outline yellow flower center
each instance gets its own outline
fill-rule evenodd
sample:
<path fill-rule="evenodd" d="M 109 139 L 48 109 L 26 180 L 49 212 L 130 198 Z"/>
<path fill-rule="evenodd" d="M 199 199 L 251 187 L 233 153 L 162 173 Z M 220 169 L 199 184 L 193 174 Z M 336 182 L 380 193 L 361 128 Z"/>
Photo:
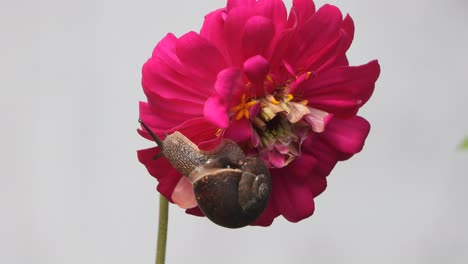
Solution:
<path fill-rule="evenodd" d="M 251 118 L 250 117 L 250 108 L 258 102 L 255 100 L 248 100 L 247 101 L 245 93 L 244 95 L 243 93 L 240 104 L 237 105 L 231 108 L 231 111 L 235 113 L 235 120 L 239 120 L 243 118 L 244 117 L 247 119 Z"/>

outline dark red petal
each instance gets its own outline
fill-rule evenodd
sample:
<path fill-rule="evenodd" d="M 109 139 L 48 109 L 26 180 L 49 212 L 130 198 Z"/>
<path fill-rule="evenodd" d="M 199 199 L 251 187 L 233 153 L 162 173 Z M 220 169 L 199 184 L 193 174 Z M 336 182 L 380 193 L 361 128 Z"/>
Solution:
<path fill-rule="evenodd" d="M 248 119 L 244 118 L 241 119 L 232 121 L 228 128 L 226 130 L 223 137 L 231 139 L 238 143 L 241 143 L 251 139 L 252 133 L 252 128 L 250 123 Z"/>
<path fill-rule="evenodd" d="M 327 125 L 326 132 L 319 136 L 323 138 L 331 145 L 341 152 L 353 154 L 360 152 L 364 146 L 365 140 L 370 130 L 370 124 L 363 117 L 355 116 L 347 119 L 332 118 Z"/>
<path fill-rule="evenodd" d="M 299 27 L 297 33 L 288 50 L 286 60 L 297 69 L 305 67 L 309 58 L 334 41 L 340 35 L 340 28 L 342 21 L 342 15 L 340 11 L 337 7 L 328 4 L 323 6 L 304 24 Z"/>
<path fill-rule="evenodd" d="M 264 211 L 260 216 L 259 218 L 254 221 L 251 225 L 260 226 L 270 226 L 273 222 L 276 217 L 280 215 L 280 214 L 276 205 L 274 201 L 271 197 Z"/>
<path fill-rule="evenodd" d="M 313 199 L 314 197 L 311 189 L 306 185 L 296 182 L 293 178 L 283 174 L 277 174 L 273 169 L 272 181 L 273 179 L 272 196 L 280 212 L 288 221 L 297 222 L 306 218 L 312 215 L 315 207 Z"/>
<path fill-rule="evenodd" d="M 315 12 L 315 6 L 313 1 L 309 0 L 293 0 L 292 8 L 291 8 L 288 20 L 288 26 L 291 27 L 296 25 L 305 23 Z"/>
<path fill-rule="evenodd" d="M 377 61 L 372 61 L 367 64 L 353 67 L 338 67 L 334 68 L 310 78 L 299 85 L 294 94 L 301 95 L 304 99 L 308 99 L 311 107 L 323 110 L 336 115 L 347 116 L 355 115 L 360 107 L 367 102 L 372 94 L 377 80 L 380 73 L 380 67 Z"/>
<path fill-rule="evenodd" d="M 242 36 L 242 54 L 244 60 L 253 56 L 257 55 L 261 55 L 265 56 L 266 53 L 271 44 L 275 31 L 275 26 L 272 20 L 268 18 L 261 16 L 251 16 L 247 21 L 245 25 L 244 32 Z"/>
<path fill-rule="evenodd" d="M 194 32 L 189 32 L 178 39 L 176 46 L 176 53 L 182 64 L 183 64 L 189 69 L 191 69 L 192 74 L 208 81 L 215 81 L 217 73 L 226 67 L 226 61 L 218 49 L 212 44 L 210 42 Z"/>
<path fill-rule="evenodd" d="M 197 216 L 204 216 L 203 212 L 202 212 L 198 206 L 194 208 L 191 208 L 184 211 L 188 214 L 189 214 Z"/>
<path fill-rule="evenodd" d="M 321 176 L 323 177 L 328 176 L 340 158 L 340 152 L 320 138 L 320 134 L 314 133 L 309 135 L 303 143 L 302 146 L 303 155 L 310 155 L 314 157 L 317 161 L 316 165 L 313 171 L 314 175 Z"/>
<path fill-rule="evenodd" d="M 172 202 L 171 198 L 173 190 L 182 176 L 173 168 L 165 158 L 160 158 L 155 160 L 154 158 L 161 150 L 157 147 L 152 147 L 154 148 L 145 149 L 137 151 L 138 160 L 145 165 L 149 173 L 158 180 L 159 183 L 157 188 L 159 192 L 165 196 L 168 200 Z"/>

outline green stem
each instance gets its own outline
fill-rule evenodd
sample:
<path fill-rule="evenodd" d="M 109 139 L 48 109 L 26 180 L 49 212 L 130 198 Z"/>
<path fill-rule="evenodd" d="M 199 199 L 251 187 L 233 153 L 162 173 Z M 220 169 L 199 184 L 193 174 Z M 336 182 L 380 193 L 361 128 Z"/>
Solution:
<path fill-rule="evenodd" d="M 159 219 L 158 236 L 157 245 L 156 260 L 155 264 L 164 264 L 165 260 L 166 246 L 167 237 L 168 217 L 168 201 L 164 196 L 160 194 L 159 211 Z"/>

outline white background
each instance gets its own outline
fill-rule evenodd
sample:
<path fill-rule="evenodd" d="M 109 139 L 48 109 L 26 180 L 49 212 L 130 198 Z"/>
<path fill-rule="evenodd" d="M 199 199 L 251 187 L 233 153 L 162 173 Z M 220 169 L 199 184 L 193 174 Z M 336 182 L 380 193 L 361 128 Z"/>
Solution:
<path fill-rule="evenodd" d="M 0 151 L 1 174 L 0 191 L 0 263 L 70 264 L 101 263 L 153 263 L 157 224 L 158 200 L 154 180 L 136 158 L 136 150 L 153 145 L 137 136 L 138 100 L 145 100 L 140 84 L 140 70 L 158 40 L 168 32 L 173 32 L 178 36 L 190 30 L 199 30 L 206 13 L 224 5 L 224 1 L 156 0 L 65 0 L 11 1 L 1 0 L 0 13 L 0 119 L 1 124 Z M 167 263 L 412 263 L 468 263 L 468 179 L 468 152 L 457 151 L 457 145 L 468 132 L 468 29 L 468 2 L 461 0 L 426 0 L 404 1 L 349 0 L 331 1 L 354 18 L 356 26 L 355 40 L 349 54 L 351 64 L 358 65 L 378 57 L 383 69 L 373 97 L 360 113 L 372 123 L 372 130 L 363 152 L 352 159 L 338 165 L 329 178 L 328 190 L 316 199 L 317 207 L 314 216 L 297 224 L 278 218 L 270 228 L 249 227 L 239 230 L 230 230 L 217 227 L 204 218 L 189 216 L 175 206 L 171 205 Z M 317 1 L 318 7 L 326 1 Z"/>

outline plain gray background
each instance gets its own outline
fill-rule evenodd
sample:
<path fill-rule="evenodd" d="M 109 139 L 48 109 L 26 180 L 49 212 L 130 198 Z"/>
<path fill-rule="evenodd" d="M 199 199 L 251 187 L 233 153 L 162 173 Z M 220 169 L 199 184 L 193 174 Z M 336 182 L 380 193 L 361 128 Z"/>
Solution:
<path fill-rule="evenodd" d="M 224 5 L 225 1 L 157 0 L 66 0 L 2 1 L 0 9 L 0 58 L 1 116 L 0 263 L 70 264 L 99 263 L 153 263 L 157 224 L 158 198 L 155 188 L 156 182 L 136 160 L 136 150 L 153 145 L 137 136 L 138 100 L 145 100 L 140 84 L 140 70 L 156 43 L 169 31 L 179 36 L 190 30 L 198 31 L 206 13 Z M 339 164 L 330 176 L 328 190 L 318 198 L 315 215 L 295 225 L 279 217 L 270 228 L 249 227 L 239 230 L 230 230 L 217 227 L 204 218 L 190 216 L 171 205 L 167 263 L 423 263 L 468 263 L 468 219 L 467 198 L 468 152 L 457 151 L 457 145 L 468 132 L 468 66 L 468 2 L 463 0 L 422 0 L 408 1 L 345 0 L 331 1 L 354 18 L 356 26 L 355 40 L 349 54 L 351 64 L 358 65 L 378 57 L 383 69 L 373 97 L 360 113 L 372 123 L 372 130 L 363 152 L 346 162 Z M 326 1 L 316 1 L 320 7 Z"/>

